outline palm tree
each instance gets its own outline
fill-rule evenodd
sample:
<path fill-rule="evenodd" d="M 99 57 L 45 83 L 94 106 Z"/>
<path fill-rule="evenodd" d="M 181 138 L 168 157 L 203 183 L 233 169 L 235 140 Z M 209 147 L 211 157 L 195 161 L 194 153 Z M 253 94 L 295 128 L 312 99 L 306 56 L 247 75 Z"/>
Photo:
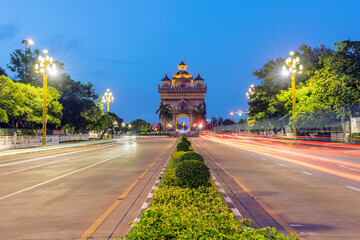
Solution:
<path fill-rule="evenodd" d="M 201 103 L 197 106 L 196 107 L 193 111 L 193 116 L 194 114 L 195 121 L 199 120 L 201 121 L 205 119 L 206 113 L 206 106 L 204 101 L 203 103 Z"/>
<path fill-rule="evenodd" d="M 173 110 L 170 104 L 163 104 L 163 102 L 161 102 L 159 108 L 155 113 L 158 114 L 159 112 L 159 119 L 162 123 L 166 125 L 169 121 L 170 122 L 173 118 L 172 114 Z"/>

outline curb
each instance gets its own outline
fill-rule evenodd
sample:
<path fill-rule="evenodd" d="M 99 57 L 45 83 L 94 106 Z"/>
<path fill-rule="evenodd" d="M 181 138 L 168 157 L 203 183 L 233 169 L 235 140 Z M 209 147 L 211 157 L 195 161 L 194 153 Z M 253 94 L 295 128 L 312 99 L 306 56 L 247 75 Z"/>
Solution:
<path fill-rule="evenodd" d="M 220 184 L 217 180 L 213 174 L 211 174 L 212 176 L 212 178 L 215 184 L 222 195 L 224 199 L 227 203 L 229 207 L 235 216 L 240 220 L 244 219 L 240 212 L 239 211 L 235 206 L 231 200 L 223 189 Z"/>

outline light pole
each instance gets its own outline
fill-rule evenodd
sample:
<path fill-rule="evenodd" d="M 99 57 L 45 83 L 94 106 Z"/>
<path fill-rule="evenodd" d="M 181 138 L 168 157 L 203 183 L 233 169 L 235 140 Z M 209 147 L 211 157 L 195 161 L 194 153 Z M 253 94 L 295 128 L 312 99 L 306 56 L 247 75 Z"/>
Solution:
<path fill-rule="evenodd" d="M 43 76 L 43 132 L 43 142 L 42 146 L 46 146 L 46 133 L 47 113 L 47 77 L 49 73 L 51 74 L 55 74 L 56 72 L 56 67 L 53 61 L 53 58 L 48 55 L 47 56 L 48 52 L 45 48 L 45 50 L 43 50 L 44 57 L 40 55 L 39 57 L 38 55 L 38 64 L 35 65 L 35 69 L 37 73 L 41 73 Z"/>
<path fill-rule="evenodd" d="M 27 53 L 28 45 L 32 45 L 35 43 L 30 39 L 26 39 L 28 40 L 24 40 L 23 39 L 22 44 L 25 44 L 25 77 L 26 83 L 29 83 L 28 78 L 28 63 Z"/>
<path fill-rule="evenodd" d="M 25 44 L 25 54 L 27 51 L 28 45 L 32 45 L 35 43 L 30 39 L 26 39 L 28 40 L 22 40 L 22 44 Z"/>
<path fill-rule="evenodd" d="M 283 74 L 285 75 L 289 75 L 291 76 L 292 94 L 292 109 L 293 117 L 296 112 L 296 105 L 295 86 L 295 75 L 297 74 L 301 74 L 303 69 L 303 67 L 300 63 L 300 61 L 299 57 L 294 57 L 294 51 L 290 52 L 290 57 L 287 58 L 283 67 Z M 297 136 L 295 125 L 295 118 L 293 118 L 293 133 L 295 139 Z"/>
<path fill-rule="evenodd" d="M 110 102 L 113 102 L 114 101 L 114 97 L 112 96 L 112 92 L 110 92 L 110 89 L 106 89 L 108 90 L 105 92 L 103 97 L 102 98 L 102 102 L 105 103 L 106 101 L 107 105 L 107 113 L 109 113 L 109 106 Z"/>

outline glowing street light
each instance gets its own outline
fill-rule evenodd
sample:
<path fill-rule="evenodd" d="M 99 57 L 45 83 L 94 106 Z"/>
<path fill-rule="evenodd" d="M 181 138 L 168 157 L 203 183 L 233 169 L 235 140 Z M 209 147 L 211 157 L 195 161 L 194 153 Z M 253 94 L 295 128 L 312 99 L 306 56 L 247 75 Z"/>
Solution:
<path fill-rule="evenodd" d="M 107 89 L 107 92 L 105 92 L 103 97 L 102 98 L 102 102 L 105 103 L 106 101 L 107 105 L 107 113 L 109 113 L 109 106 L 110 102 L 113 102 L 114 101 L 114 97 L 112 96 L 112 92 L 110 92 L 110 89 Z"/>
<path fill-rule="evenodd" d="M 303 70 L 303 66 L 300 63 L 300 61 L 299 57 L 294 58 L 294 51 L 290 52 L 290 57 L 287 58 L 283 67 L 283 74 L 288 76 L 289 75 L 291 76 L 292 92 L 292 109 L 293 115 L 295 114 L 296 110 L 296 105 L 295 86 L 295 75 L 297 74 L 301 74 Z M 293 130 L 294 138 L 296 138 L 296 133 L 295 122 L 295 118 L 294 120 L 294 125 Z"/>
<path fill-rule="evenodd" d="M 28 78 L 29 80 L 28 67 L 28 60 L 27 55 L 28 45 L 32 45 L 35 43 L 30 39 L 26 39 L 28 40 L 24 40 L 23 39 L 22 44 L 25 44 L 25 59 L 24 63 L 25 67 L 25 75 L 26 83 L 29 83 Z"/>
<path fill-rule="evenodd" d="M 121 126 L 122 126 L 123 129 L 126 125 L 125 122 L 122 122 Z"/>
<path fill-rule="evenodd" d="M 54 62 L 52 57 L 49 57 L 48 53 L 47 49 L 43 50 L 44 57 L 40 55 L 38 57 L 38 62 L 35 66 L 36 73 L 41 73 L 43 76 L 43 132 L 43 146 L 46 146 L 46 133 L 47 113 L 47 78 L 48 74 L 56 74 L 57 70 L 56 71 L 56 66 Z"/>
<path fill-rule="evenodd" d="M 33 40 L 29 39 L 25 40 L 22 40 L 22 44 L 25 44 L 25 52 L 27 52 L 28 45 L 33 45 L 34 44 Z"/>
<path fill-rule="evenodd" d="M 248 92 L 246 92 L 246 97 L 251 100 L 253 100 L 255 96 L 254 97 L 255 93 L 255 86 L 252 84 L 251 83 L 249 90 L 248 88 Z"/>
<path fill-rule="evenodd" d="M 128 126 L 129 129 L 133 126 L 129 123 Z"/>

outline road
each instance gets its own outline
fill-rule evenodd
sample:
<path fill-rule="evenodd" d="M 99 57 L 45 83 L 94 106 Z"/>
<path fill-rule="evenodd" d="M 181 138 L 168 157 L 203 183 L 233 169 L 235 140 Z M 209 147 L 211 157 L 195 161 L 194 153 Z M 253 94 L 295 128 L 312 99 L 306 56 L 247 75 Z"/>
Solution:
<path fill-rule="evenodd" d="M 0 158 L 0 239 L 77 239 L 82 236 L 115 201 L 123 201 L 118 199 L 128 190 L 133 189 L 126 198 L 119 206 L 120 209 L 117 214 L 123 214 L 124 226 L 119 228 L 119 221 L 114 214 L 110 215 L 109 222 L 100 227 L 93 235 L 102 239 L 108 239 L 107 231 L 114 231 L 113 237 L 123 236 L 129 228 L 128 223 L 134 220 L 139 209 L 157 176 L 159 170 L 170 155 L 176 139 L 139 140 L 113 143 L 91 146 L 24 154 Z M 140 202 L 134 206 L 138 208 L 131 210 L 136 201 Z"/>
<path fill-rule="evenodd" d="M 268 225 L 276 227 L 283 233 L 286 227 L 296 231 L 305 239 L 360 239 L 360 148 L 356 145 L 297 141 L 256 138 L 239 135 L 225 135 L 211 135 L 191 140 L 196 150 L 205 156 L 207 162 L 215 176 L 245 218 L 253 217 L 253 226 L 258 227 L 263 227 Z M 272 213 L 278 221 L 274 221 L 274 218 L 269 217 Z M 282 226 L 279 221 L 285 221 Z"/>

